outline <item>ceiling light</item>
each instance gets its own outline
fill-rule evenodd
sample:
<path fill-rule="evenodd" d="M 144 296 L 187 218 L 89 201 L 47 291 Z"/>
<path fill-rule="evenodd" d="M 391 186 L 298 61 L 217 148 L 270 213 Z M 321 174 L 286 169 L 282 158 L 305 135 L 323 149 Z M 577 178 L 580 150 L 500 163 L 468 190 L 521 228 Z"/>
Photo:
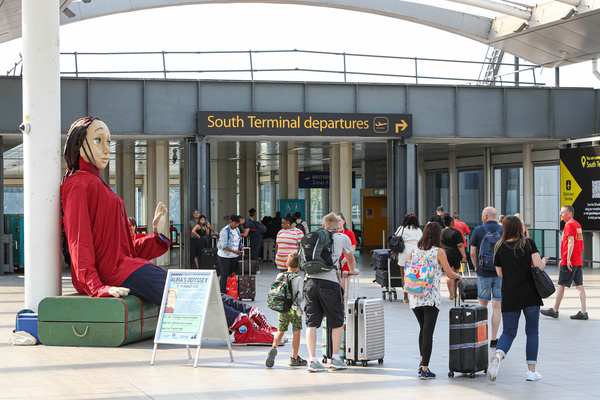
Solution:
<path fill-rule="evenodd" d="M 82 0 L 83 3 L 89 4 L 91 1 L 92 0 Z"/>
<path fill-rule="evenodd" d="M 296 148 L 291 149 L 288 151 L 297 151 L 305 149 L 308 149 L 305 147 L 298 147 Z"/>
<path fill-rule="evenodd" d="M 65 8 L 63 12 L 63 14 L 64 14 L 69 18 L 73 18 L 75 17 L 75 13 L 72 12 L 69 8 Z"/>
<path fill-rule="evenodd" d="M 569 53 L 568 52 L 564 50 L 560 50 L 560 53 L 564 55 L 568 55 Z"/>
<path fill-rule="evenodd" d="M 234 158 L 229 158 L 227 159 L 233 161 L 236 160 L 240 160 L 240 158 L 238 157 L 232 157 Z"/>

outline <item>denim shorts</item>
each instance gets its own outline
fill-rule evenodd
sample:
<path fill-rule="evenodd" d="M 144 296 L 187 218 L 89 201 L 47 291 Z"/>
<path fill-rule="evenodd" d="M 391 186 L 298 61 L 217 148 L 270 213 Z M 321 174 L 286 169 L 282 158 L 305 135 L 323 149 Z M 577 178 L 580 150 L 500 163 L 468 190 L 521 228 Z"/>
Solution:
<path fill-rule="evenodd" d="M 502 277 L 484 277 L 478 276 L 477 278 L 478 300 L 485 301 L 496 300 L 501 301 L 501 295 Z"/>

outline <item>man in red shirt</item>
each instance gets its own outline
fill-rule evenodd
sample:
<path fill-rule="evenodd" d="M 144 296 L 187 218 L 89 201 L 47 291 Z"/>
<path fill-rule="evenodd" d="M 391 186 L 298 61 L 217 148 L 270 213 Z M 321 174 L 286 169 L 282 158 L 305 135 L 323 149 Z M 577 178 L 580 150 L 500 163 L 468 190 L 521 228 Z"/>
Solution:
<path fill-rule="evenodd" d="M 555 318 L 558 318 L 559 314 L 558 310 L 564 295 L 565 287 L 570 287 L 573 281 L 578 290 L 581 304 L 581 310 L 576 314 L 569 317 L 573 319 L 588 320 L 588 315 L 586 308 L 586 296 L 583 284 L 582 266 L 583 264 L 582 260 L 583 242 L 581 225 L 573 219 L 574 209 L 571 205 L 566 205 L 561 208 L 560 215 L 561 219 L 565 222 L 561 244 L 561 260 L 559 274 L 558 286 L 554 308 L 542 309 L 541 314 Z"/>
<path fill-rule="evenodd" d="M 466 235 L 471 233 L 470 229 L 467 224 L 459 220 L 459 214 L 455 211 L 453 215 L 454 223 L 454 229 L 458 230 L 462 234 L 465 248 L 467 248 L 467 244 Z"/>

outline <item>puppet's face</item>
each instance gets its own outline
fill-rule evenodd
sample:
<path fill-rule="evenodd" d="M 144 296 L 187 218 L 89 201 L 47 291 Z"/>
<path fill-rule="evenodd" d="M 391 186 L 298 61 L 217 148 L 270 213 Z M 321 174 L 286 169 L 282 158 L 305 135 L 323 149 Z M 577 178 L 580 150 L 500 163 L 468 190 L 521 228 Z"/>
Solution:
<path fill-rule="evenodd" d="M 87 142 L 84 142 L 80 150 L 80 154 L 83 159 L 89 163 L 102 170 L 105 169 L 109 162 L 110 146 L 110 131 L 105 123 L 99 120 L 94 120 L 87 129 L 87 134 L 86 136 Z M 85 146 L 91 160 L 87 158 L 83 149 Z"/>

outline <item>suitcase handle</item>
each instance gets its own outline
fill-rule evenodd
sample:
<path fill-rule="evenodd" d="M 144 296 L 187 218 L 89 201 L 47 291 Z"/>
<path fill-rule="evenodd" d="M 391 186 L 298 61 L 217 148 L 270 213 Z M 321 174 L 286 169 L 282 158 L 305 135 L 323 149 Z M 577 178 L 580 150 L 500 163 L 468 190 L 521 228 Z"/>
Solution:
<path fill-rule="evenodd" d="M 72 328 L 73 331 L 76 336 L 81 338 L 82 337 L 86 336 L 88 332 L 89 326 L 86 326 L 86 328 L 83 334 L 78 334 L 75 328 L 75 325 L 73 325 Z"/>

